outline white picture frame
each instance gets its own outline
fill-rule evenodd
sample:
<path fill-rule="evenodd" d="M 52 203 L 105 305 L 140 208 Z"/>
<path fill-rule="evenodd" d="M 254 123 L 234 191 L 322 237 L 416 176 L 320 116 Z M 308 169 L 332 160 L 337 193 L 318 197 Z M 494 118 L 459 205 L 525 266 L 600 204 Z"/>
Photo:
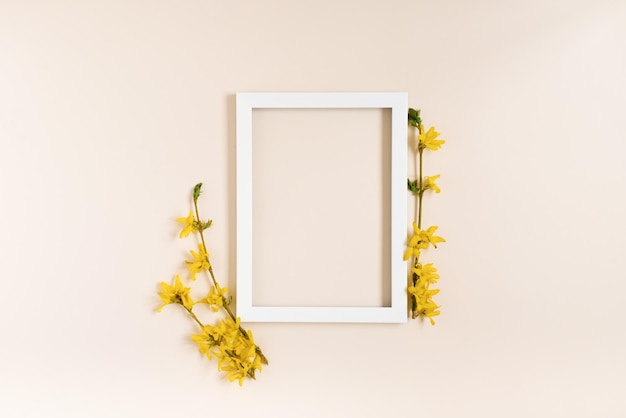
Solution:
<path fill-rule="evenodd" d="M 406 264 L 403 260 L 407 231 L 407 193 L 406 189 L 407 167 L 407 126 L 408 94 L 404 92 L 340 93 L 245 93 L 236 93 L 236 207 L 237 229 L 236 238 L 237 298 L 236 302 L 237 314 L 243 322 L 309 322 L 332 323 L 403 323 L 407 321 Z M 254 109 L 364 109 L 368 108 L 391 109 L 391 184 L 386 185 L 390 190 L 390 247 L 391 306 L 377 307 L 331 306 L 253 306 L 254 272 L 252 266 L 253 241 L 252 236 L 253 203 L 252 149 L 254 145 L 252 115 Z"/>

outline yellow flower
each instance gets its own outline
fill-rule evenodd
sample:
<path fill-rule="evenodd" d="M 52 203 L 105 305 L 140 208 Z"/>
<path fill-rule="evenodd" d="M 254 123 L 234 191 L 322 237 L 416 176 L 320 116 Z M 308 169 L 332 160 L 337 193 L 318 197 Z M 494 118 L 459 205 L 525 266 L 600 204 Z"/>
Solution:
<path fill-rule="evenodd" d="M 255 370 L 261 371 L 261 362 L 260 358 L 256 353 L 256 346 L 251 332 L 247 330 L 248 338 L 245 338 L 239 333 L 235 339 L 228 341 L 228 344 L 223 344 L 219 346 L 222 353 L 221 359 L 218 365 L 219 369 L 226 372 L 226 376 L 231 382 L 237 379 L 241 387 L 246 377 L 255 378 Z"/>
<path fill-rule="evenodd" d="M 440 189 L 435 183 L 435 181 L 441 176 L 439 175 L 434 175 L 436 176 L 426 177 L 425 180 L 425 184 L 423 185 L 423 189 L 425 190 L 432 189 L 436 193 L 440 193 Z"/>
<path fill-rule="evenodd" d="M 429 244 L 436 248 L 437 248 L 436 243 L 446 241 L 442 237 L 433 235 L 438 228 L 438 226 L 431 226 L 426 230 L 422 230 L 418 227 L 416 222 L 413 222 L 414 235 L 409 242 L 409 247 L 413 247 L 421 249 L 425 249 L 428 248 Z"/>
<path fill-rule="evenodd" d="M 431 226 L 426 230 L 422 230 L 418 227 L 416 222 L 413 222 L 414 235 L 410 238 L 407 249 L 404 254 L 404 261 L 408 260 L 412 256 L 418 258 L 420 254 L 420 250 L 425 249 L 430 245 L 436 248 L 436 243 L 446 241 L 442 237 L 433 235 L 436 230 L 437 230 L 438 226 Z"/>
<path fill-rule="evenodd" d="M 218 324 L 214 326 L 208 325 L 204 326 L 201 334 L 193 335 L 192 339 L 199 347 L 199 351 L 209 359 L 215 356 L 218 360 L 218 369 L 225 372 L 227 378 L 231 381 L 237 380 L 240 386 L 241 386 L 246 378 L 255 378 L 255 371 L 262 371 L 262 364 L 263 360 L 257 352 L 257 348 L 251 331 L 246 331 L 247 337 L 240 330 L 240 317 L 234 321 L 230 318 L 226 318 Z"/>
<path fill-rule="evenodd" d="M 182 230 L 179 235 L 179 238 L 187 237 L 190 233 L 194 233 L 198 231 L 197 224 L 192 213 L 191 209 L 188 217 L 184 218 L 178 218 L 177 221 L 185 224 Z"/>
<path fill-rule="evenodd" d="M 436 132 L 434 127 L 431 127 L 428 131 L 423 133 L 419 134 L 418 139 L 419 139 L 419 143 L 418 147 L 421 149 L 427 148 L 434 151 L 438 150 L 441 146 L 441 145 L 445 143 L 445 140 L 437 140 L 440 134 L 441 133 Z"/>
<path fill-rule="evenodd" d="M 431 325 L 435 325 L 435 321 L 434 321 L 433 317 L 436 316 L 440 315 L 439 307 L 435 305 L 432 307 L 424 308 L 418 312 L 420 315 L 428 318 L 431 324 Z"/>
<path fill-rule="evenodd" d="M 195 261 L 184 261 L 188 265 L 188 269 L 191 273 L 191 279 L 195 281 L 196 279 L 196 274 L 204 270 L 209 270 L 211 267 L 209 260 L 209 255 L 202 243 L 198 244 L 199 253 L 197 253 L 192 250 L 190 252 L 194 260 Z"/>
<path fill-rule="evenodd" d="M 193 305 L 193 301 L 189 295 L 190 288 L 187 288 L 183 286 L 178 275 L 175 275 L 175 282 L 173 286 L 171 286 L 164 282 L 160 283 L 163 291 L 158 293 L 162 300 L 163 304 L 158 310 L 160 312 L 164 306 L 174 303 L 181 304 L 190 311 Z"/>
<path fill-rule="evenodd" d="M 411 270 L 418 276 L 419 281 L 426 284 L 433 284 L 437 283 L 437 282 L 440 277 L 437 273 L 437 269 L 433 267 L 433 262 L 425 265 L 419 264 Z"/>
<path fill-rule="evenodd" d="M 196 334 L 191 337 L 194 342 L 198 344 L 200 353 L 206 356 L 210 360 L 212 359 L 212 355 L 211 348 L 217 344 L 211 333 L 213 327 L 209 325 L 203 327 L 202 334 Z"/>
<path fill-rule="evenodd" d="M 427 317 L 430 321 L 432 325 L 436 325 L 432 317 L 440 315 L 439 307 L 432 299 L 433 296 L 439 293 L 440 289 L 429 289 L 427 284 L 422 283 L 418 282 L 415 286 L 411 286 L 407 288 L 408 293 L 414 297 L 417 305 L 416 314 L 419 316 Z"/>
<path fill-rule="evenodd" d="M 408 260 L 412 257 L 419 258 L 420 256 L 420 249 L 416 247 L 413 247 L 409 246 L 405 251 L 403 258 L 404 262 Z"/>
<path fill-rule="evenodd" d="M 202 330 L 201 334 L 192 335 L 192 339 L 199 347 L 199 351 L 209 359 L 212 359 L 212 355 L 218 356 L 218 359 L 222 357 L 220 350 L 218 349 L 211 351 L 212 348 L 217 346 L 219 348 L 219 345 L 236 337 L 238 332 L 238 327 L 233 327 L 234 322 L 228 318 L 230 323 L 226 320 L 221 321 L 218 325 L 214 326 L 210 325 L 205 325 Z"/>
<path fill-rule="evenodd" d="M 218 312 L 219 308 L 224 306 L 225 295 L 228 291 L 228 287 L 220 288 L 222 287 L 211 286 L 210 293 L 204 298 L 198 301 L 197 303 L 204 303 L 209 305 L 214 312 Z"/>

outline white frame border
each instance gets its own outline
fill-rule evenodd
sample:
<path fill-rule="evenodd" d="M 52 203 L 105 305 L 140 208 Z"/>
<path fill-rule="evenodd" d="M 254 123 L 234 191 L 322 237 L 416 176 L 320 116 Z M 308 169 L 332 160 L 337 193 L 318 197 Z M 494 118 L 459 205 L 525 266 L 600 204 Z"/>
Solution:
<path fill-rule="evenodd" d="M 237 209 L 237 314 L 243 322 L 307 322 L 382 323 L 403 323 L 407 321 L 406 266 L 403 256 L 406 239 L 407 201 L 406 183 L 407 173 L 407 126 L 408 94 L 404 92 L 378 92 L 374 93 L 236 93 L 236 101 Z M 344 108 L 374 108 L 391 109 L 391 212 L 391 307 L 308 307 L 254 306 L 252 302 L 253 270 L 252 272 L 252 110 L 264 108 L 281 109 L 296 108 L 300 109 L 315 108 L 337 109 Z"/>

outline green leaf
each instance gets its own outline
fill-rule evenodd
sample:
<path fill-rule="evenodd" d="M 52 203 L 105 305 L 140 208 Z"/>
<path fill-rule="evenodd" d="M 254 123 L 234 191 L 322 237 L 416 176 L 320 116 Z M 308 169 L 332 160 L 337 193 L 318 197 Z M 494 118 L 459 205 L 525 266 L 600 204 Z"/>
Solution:
<path fill-rule="evenodd" d="M 421 123 L 422 121 L 420 115 L 421 110 L 417 110 L 412 108 L 409 108 L 408 115 L 408 124 L 414 127 L 418 127 Z"/>
<path fill-rule="evenodd" d="M 194 201 L 196 201 L 199 197 L 201 193 L 201 191 L 202 183 L 199 183 L 194 186 L 193 195 Z"/>
<path fill-rule="evenodd" d="M 419 189 L 417 180 L 412 181 L 409 179 L 407 179 L 407 187 L 409 191 L 416 195 L 419 195 Z"/>

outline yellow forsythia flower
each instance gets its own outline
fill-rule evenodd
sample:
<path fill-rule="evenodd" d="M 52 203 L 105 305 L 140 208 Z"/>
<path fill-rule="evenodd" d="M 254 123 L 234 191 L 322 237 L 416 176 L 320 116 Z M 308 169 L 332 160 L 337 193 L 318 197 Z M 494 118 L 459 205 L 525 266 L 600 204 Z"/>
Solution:
<path fill-rule="evenodd" d="M 210 305 L 210 307 L 214 312 L 218 312 L 220 308 L 224 306 L 225 295 L 228 291 L 227 287 L 222 288 L 220 287 L 216 288 L 216 286 L 211 286 L 210 293 L 204 298 L 198 301 L 197 303 L 204 303 Z"/>
<path fill-rule="evenodd" d="M 199 345 L 199 351 L 210 359 L 214 356 L 218 358 L 218 370 L 226 372 L 226 377 L 231 381 L 238 380 L 239 385 L 241 386 L 246 377 L 255 378 L 255 371 L 261 371 L 262 367 L 262 361 L 257 351 L 253 336 L 250 331 L 246 331 L 248 338 L 244 337 L 239 329 L 240 325 L 240 317 L 235 322 L 230 318 L 226 318 L 217 325 L 213 326 L 208 325 L 204 327 L 201 334 L 192 336 L 192 340 Z"/>
<path fill-rule="evenodd" d="M 429 318 L 431 325 L 435 325 L 434 316 L 438 316 L 440 314 L 439 307 L 431 298 L 439 292 L 439 289 L 428 289 L 427 285 L 421 284 L 419 280 L 415 286 L 410 286 L 406 289 L 411 295 L 415 297 L 417 304 L 417 311 L 418 315 Z"/>
<path fill-rule="evenodd" d="M 201 354 L 206 356 L 210 361 L 212 358 L 211 352 L 210 350 L 213 345 L 209 337 L 208 329 L 210 327 L 204 326 L 201 334 L 192 335 L 192 340 L 199 346 L 199 350 Z"/>
<path fill-rule="evenodd" d="M 195 281 L 196 279 L 196 274 L 204 270 L 209 270 L 211 266 L 209 262 L 209 255 L 202 243 L 198 244 L 199 253 L 197 253 L 192 250 L 190 252 L 194 260 L 192 261 L 184 261 L 188 265 L 188 269 L 191 273 L 191 279 Z"/>
<path fill-rule="evenodd" d="M 418 276 L 418 280 L 428 284 L 433 284 L 437 283 L 437 282 L 440 277 L 437 273 L 437 269 L 433 267 L 433 262 L 425 265 L 419 264 L 411 270 Z"/>
<path fill-rule="evenodd" d="M 440 134 L 440 133 L 436 132 L 434 127 L 431 127 L 428 131 L 423 133 L 419 134 L 418 139 L 419 139 L 419 143 L 418 147 L 422 149 L 427 148 L 434 151 L 438 150 L 445 142 L 445 140 L 437 140 Z"/>
<path fill-rule="evenodd" d="M 219 369 L 226 372 L 226 377 L 231 381 L 238 380 L 239 385 L 242 386 L 243 382 L 246 377 L 254 378 L 254 374 L 255 370 L 261 370 L 261 360 L 256 351 L 256 346 L 251 332 L 247 331 L 249 338 L 246 338 L 238 334 L 236 339 L 228 341 L 228 344 L 221 344 L 220 347 L 221 354 L 218 366 Z"/>
<path fill-rule="evenodd" d="M 408 260 L 412 256 L 419 257 L 420 253 L 420 250 L 425 249 L 430 245 L 436 248 L 436 243 L 446 241 L 442 237 L 433 235 L 436 230 L 437 230 L 438 226 L 431 226 L 426 230 L 422 230 L 418 227 L 416 222 L 413 222 L 414 235 L 409 239 L 408 247 L 404 255 L 404 261 Z"/>
<path fill-rule="evenodd" d="M 436 176 L 426 177 L 425 179 L 425 183 L 423 186 L 424 190 L 432 189 L 436 193 L 440 193 L 440 188 L 435 183 L 435 181 L 441 176 L 439 175 L 434 175 Z"/>
<path fill-rule="evenodd" d="M 404 261 L 408 260 L 412 257 L 419 258 L 420 256 L 420 249 L 416 247 L 413 247 L 409 246 L 405 251 L 403 259 L 404 259 Z"/>
<path fill-rule="evenodd" d="M 175 282 L 173 286 L 171 286 L 164 282 L 160 283 L 163 291 L 158 293 L 162 300 L 163 304 L 158 310 L 160 312 L 164 306 L 174 303 L 181 304 L 186 308 L 190 310 L 193 305 L 193 301 L 189 295 L 190 288 L 187 288 L 183 286 L 178 275 L 175 275 Z"/>
<path fill-rule="evenodd" d="M 233 338 L 232 330 L 227 330 L 221 322 L 218 326 L 205 325 L 202 330 L 202 334 L 193 335 L 192 339 L 199 347 L 199 351 L 209 359 L 212 359 L 212 355 L 216 355 L 220 352 L 212 352 L 211 348 L 218 346 L 221 341 L 225 338 Z"/>
<path fill-rule="evenodd" d="M 436 248 L 436 243 L 446 241 L 442 237 L 433 235 L 438 228 L 438 226 L 431 226 L 426 230 L 422 230 L 418 227 L 416 222 L 413 222 L 414 235 L 409 242 L 409 247 L 416 247 L 422 249 L 428 248 L 429 244 Z"/>
<path fill-rule="evenodd" d="M 177 221 L 185 224 L 179 235 L 179 238 L 187 237 L 190 233 L 194 233 L 198 231 L 196 222 L 193 215 L 193 212 L 190 210 L 188 217 L 178 218 Z"/>

